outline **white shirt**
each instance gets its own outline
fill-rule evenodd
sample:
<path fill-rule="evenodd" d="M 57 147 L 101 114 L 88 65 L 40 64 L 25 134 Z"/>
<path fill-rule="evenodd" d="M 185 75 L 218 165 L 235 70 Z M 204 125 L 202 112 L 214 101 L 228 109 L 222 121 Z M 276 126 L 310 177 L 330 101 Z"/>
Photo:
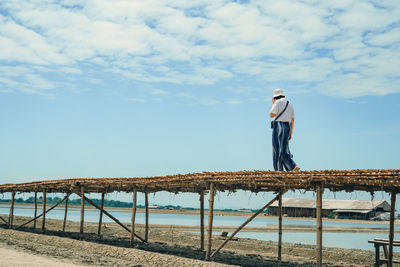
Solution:
<path fill-rule="evenodd" d="M 292 103 L 289 100 L 289 103 L 285 111 L 276 121 L 287 122 L 291 123 L 292 118 L 294 118 L 294 111 Z M 270 113 L 273 113 L 277 115 L 278 116 L 285 108 L 287 102 L 286 98 L 282 98 L 280 99 L 275 101 L 275 102 L 272 106 Z M 274 119 L 275 117 L 271 118 Z"/>

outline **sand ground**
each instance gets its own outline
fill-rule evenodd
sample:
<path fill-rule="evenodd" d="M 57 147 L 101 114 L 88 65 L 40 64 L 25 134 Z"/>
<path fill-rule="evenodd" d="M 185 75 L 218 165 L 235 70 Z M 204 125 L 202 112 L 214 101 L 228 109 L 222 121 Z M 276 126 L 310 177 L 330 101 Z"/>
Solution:
<path fill-rule="evenodd" d="M 97 223 L 85 223 L 85 234 L 79 235 L 79 222 L 68 221 L 66 232 L 59 231 L 62 227 L 62 221 L 46 219 L 46 234 L 41 234 L 41 229 L 31 229 L 32 224 L 18 231 L 6 229 L 5 225 L 0 225 L 0 247 L 41 257 L 58 262 L 57 264 L 72 263 L 79 265 L 102 266 L 217 266 L 221 264 L 245 266 L 315 266 L 315 246 L 309 245 L 283 243 L 283 260 L 281 264 L 277 261 L 277 243 L 273 242 L 242 238 L 232 241 L 219 253 L 215 257 L 214 262 L 204 262 L 205 251 L 200 249 L 200 239 L 198 234 L 187 232 L 186 228 L 178 226 L 164 226 L 150 225 L 149 243 L 143 243 L 136 239 L 133 249 L 129 241 L 130 234 L 118 225 L 113 223 L 107 225 L 103 224 L 101 237 L 97 236 Z M 372 266 L 374 259 L 374 252 L 370 251 L 354 249 L 324 248 L 323 253 L 324 266 Z M 224 241 L 222 237 L 213 236 L 213 248 L 217 247 Z M 15 217 L 15 225 L 21 224 L 29 219 L 25 217 Z M 144 235 L 144 225 L 136 225 L 137 232 L 140 236 Z M 38 227 L 41 227 L 41 220 L 38 220 Z M 400 254 L 396 254 L 395 258 L 400 258 Z"/>
<path fill-rule="evenodd" d="M 8 247 L 8 248 L 4 247 L 4 244 L 0 244 L 0 267 L 7 267 L 11 266 L 18 267 L 23 267 L 27 266 L 32 267 L 80 267 L 84 265 L 77 265 L 70 262 L 63 262 L 59 260 L 42 256 L 34 255 L 31 253 L 24 252 L 13 248 Z"/>

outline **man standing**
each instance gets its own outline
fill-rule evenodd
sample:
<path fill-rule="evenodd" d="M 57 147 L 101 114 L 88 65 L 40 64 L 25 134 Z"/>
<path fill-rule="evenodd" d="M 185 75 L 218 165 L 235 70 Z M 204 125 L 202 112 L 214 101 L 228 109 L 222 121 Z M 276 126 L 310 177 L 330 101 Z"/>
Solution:
<path fill-rule="evenodd" d="M 294 124 L 294 111 L 293 106 L 285 97 L 282 89 L 274 89 L 272 101 L 273 105 L 270 111 L 270 117 L 275 118 L 271 124 L 272 132 L 273 164 L 275 171 L 284 171 L 284 167 L 286 171 L 296 171 L 300 169 L 293 160 L 289 148 L 289 141 L 292 137 L 293 128 Z"/>

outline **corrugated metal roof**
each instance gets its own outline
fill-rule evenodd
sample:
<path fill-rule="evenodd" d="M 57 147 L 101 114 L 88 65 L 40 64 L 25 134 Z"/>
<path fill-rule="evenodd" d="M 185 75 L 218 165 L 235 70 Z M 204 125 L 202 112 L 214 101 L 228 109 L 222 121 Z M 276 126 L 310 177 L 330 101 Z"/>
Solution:
<path fill-rule="evenodd" d="M 322 209 L 335 210 L 339 209 L 342 210 L 369 210 L 374 209 L 380 207 L 386 211 L 390 211 L 390 205 L 384 200 L 322 200 Z M 282 207 L 305 208 L 316 208 L 316 201 L 313 199 L 284 198 L 282 201 Z M 276 201 L 270 206 L 275 207 L 278 207 L 278 202 Z"/>
<path fill-rule="evenodd" d="M 345 213 L 349 212 L 356 213 L 366 214 L 370 212 L 371 211 L 373 210 L 333 210 L 333 212 L 340 213 Z"/>

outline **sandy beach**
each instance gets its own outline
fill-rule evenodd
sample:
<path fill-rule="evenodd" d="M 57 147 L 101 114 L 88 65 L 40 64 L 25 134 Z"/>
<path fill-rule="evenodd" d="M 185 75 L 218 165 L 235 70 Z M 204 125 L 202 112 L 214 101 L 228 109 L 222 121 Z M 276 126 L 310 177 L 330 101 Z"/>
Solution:
<path fill-rule="evenodd" d="M 79 267 L 85 265 L 78 265 L 71 262 L 63 262 L 54 258 L 50 258 L 43 256 L 34 255 L 30 252 L 25 252 L 14 248 L 10 249 L 5 247 L 5 244 L 2 243 L 0 246 L 0 258 L 2 259 L 0 262 L 0 267 L 5 267 L 14 266 L 21 267 L 25 266 L 36 267 L 51 267 L 49 266 L 58 267 Z"/>
<path fill-rule="evenodd" d="M 78 265 L 105 266 L 154 266 L 216 266 L 220 264 L 247 266 L 278 266 L 277 255 L 277 242 L 263 241 L 245 238 L 240 238 L 229 243 L 221 252 L 216 255 L 214 262 L 207 262 L 203 261 L 205 254 L 200 248 L 200 239 L 198 234 L 187 232 L 187 228 L 180 226 L 170 226 L 150 225 L 149 243 L 143 243 L 137 240 L 132 249 L 129 244 L 129 233 L 114 223 L 103 224 L 101 237 L 97 236 L 97 223 L 85 223 L 85 234 L 79 235 L 79 222 L 68 221 L 66 233 L 61 232 L 62 221 L 46 219 L 46 234 L 41 234 L 40 229 L 24 228 L 20 231 L 6 229 L 4 223 L 0 229 L 0 248 L 13 251 L 13 253 L 24 253 L 41 257 L 31 262 L 46 260 L 54 261 L 58 264 L 71 263 Z M 324 266 L 371 266 L 374 259 L 374 252 L 365 250 L 333 248 L 323 248 Z M 315 247 L 311 245 L 283 243 L 283 261 L 281 266 L 315 266 Z M 223 238 L 219 236 L 213 236 L 213 249 L 223 242 Z M 15 226 L 29 219 L 27 217 L 15 217 Z M 141 237 L 144 233 L 144 225 L 137 225 L 137 232 Z M 12 264 L 20 264 L 16 258 L 9 257 Z M 38 220 L 38 228 L 42 222 Z M 396 252 L 395 257 L 400 257 Z M 219 231 L 217 227 L 214 231 Z M 20 266 L 24 266 L 22 261 Z M 46 266 L 44 262 L 41 266 Z"/>

